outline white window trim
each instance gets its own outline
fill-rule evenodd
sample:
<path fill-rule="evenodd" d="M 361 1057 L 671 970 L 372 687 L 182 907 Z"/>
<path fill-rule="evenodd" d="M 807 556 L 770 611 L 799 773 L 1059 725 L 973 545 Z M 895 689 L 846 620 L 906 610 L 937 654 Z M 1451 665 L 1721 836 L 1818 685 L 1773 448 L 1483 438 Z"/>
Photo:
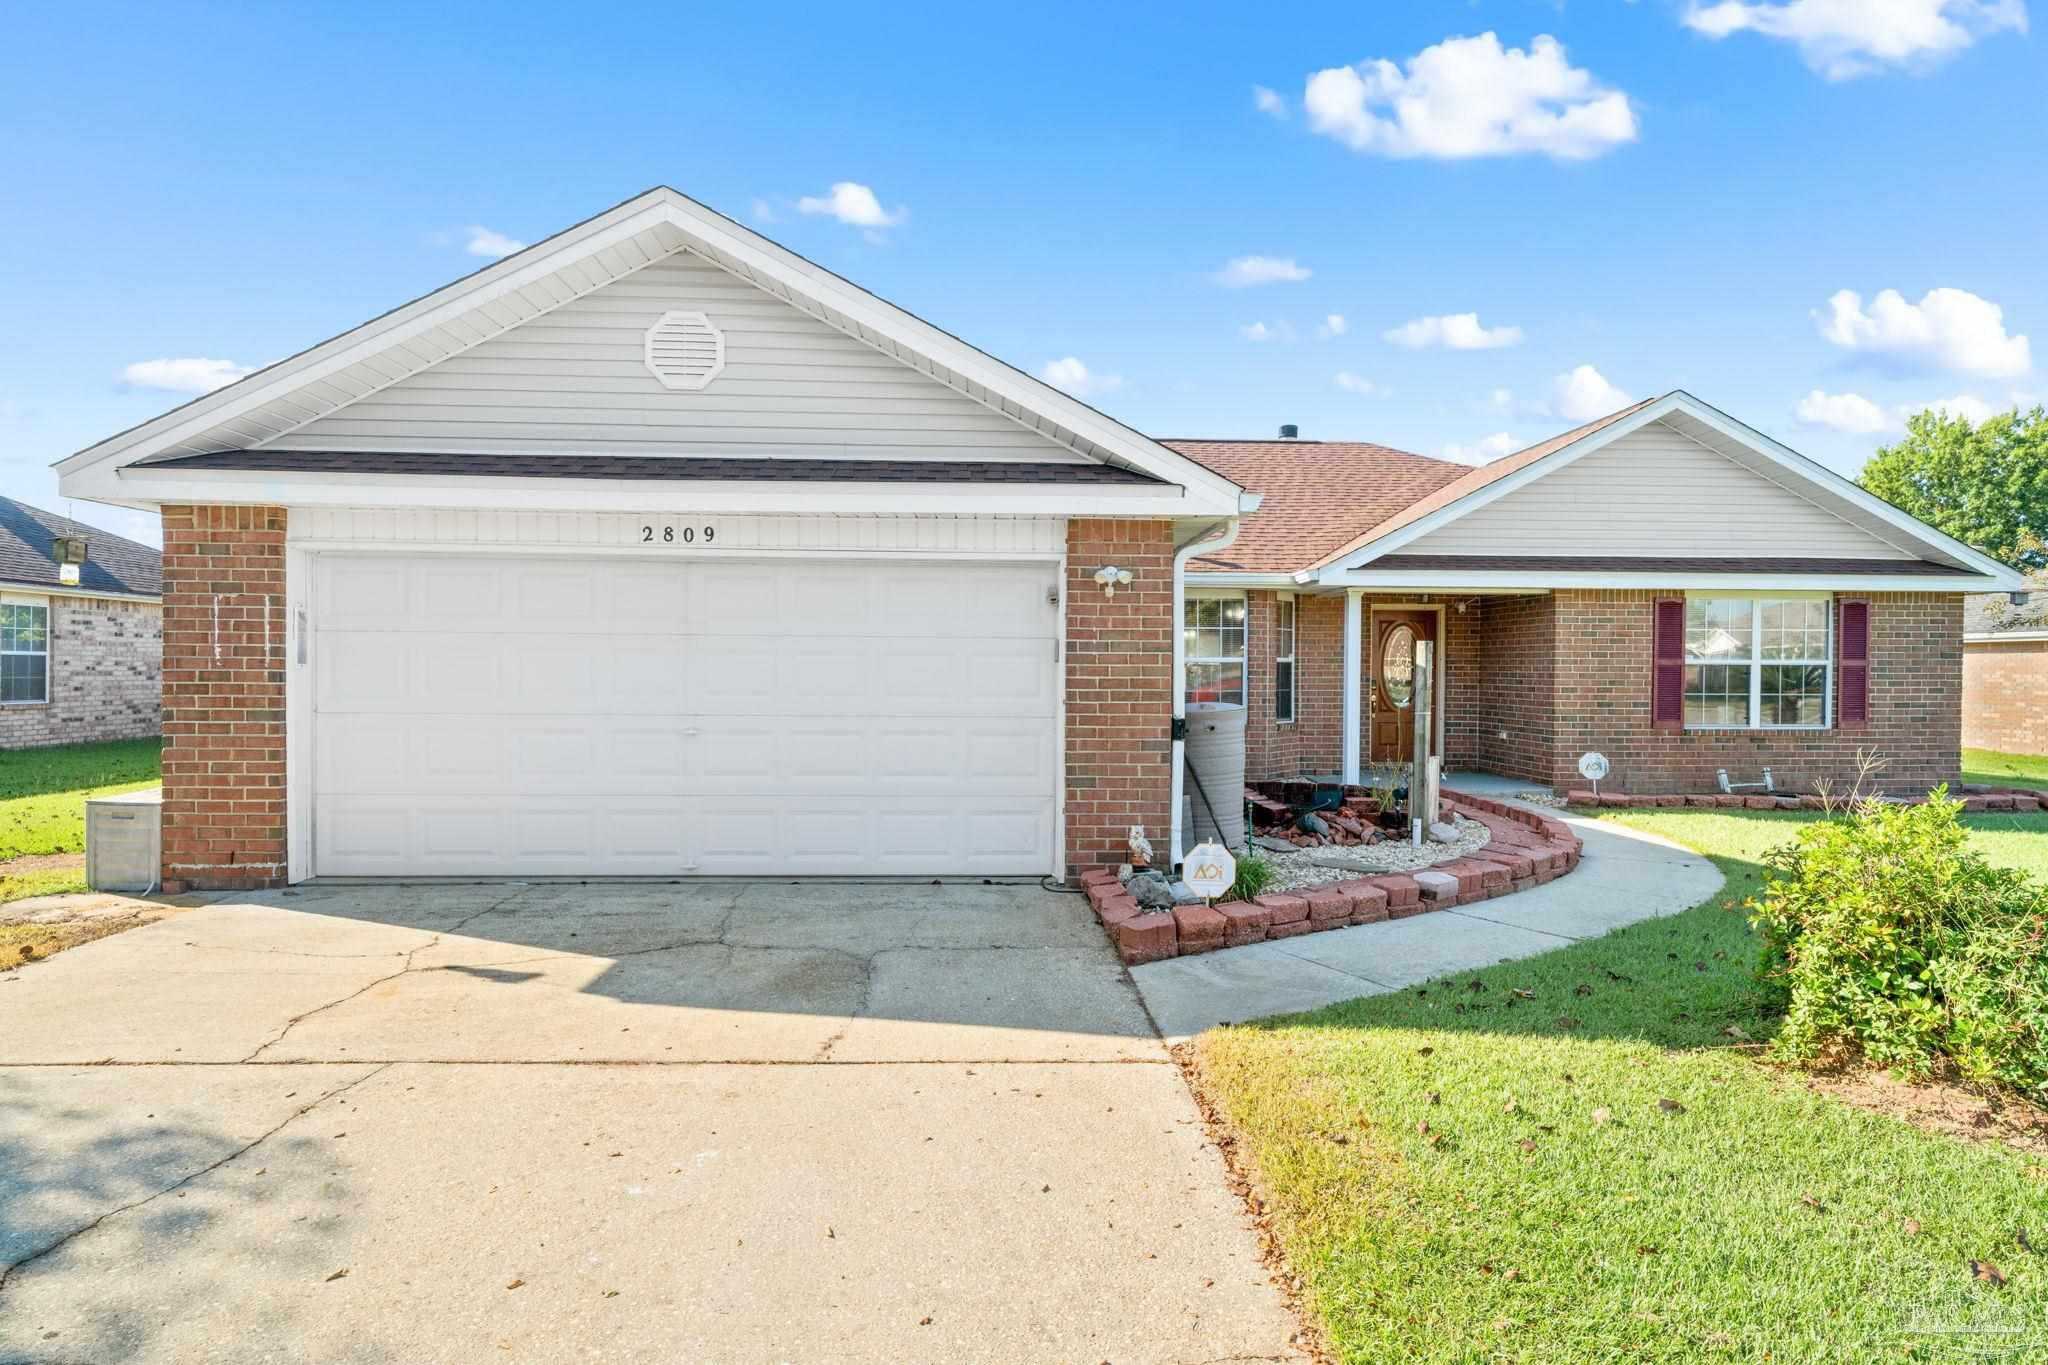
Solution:
<path fill-rule="evenodd" d="M 1288 714 L 1283 718 L 1278 715 L 1276 706 L 1273 723 L 1277 725 L 1295 725 L 1298 714 L 1298 667 L 1296 663 L 1296 652 L 1298 633 L 1298 606 L 1294 593 L 1279 593 L 1275 597 L 1273 691 L 1276 703 L 1279 695 L 1279 664 L 1288 664 Z M 1279 653 L 1280 615 L 1282 607 L 1288 615 L 1287 638 L 1288 649 L 1285 654 Z"/>
<path fill-rule="evenodd" d="M 1241 591 L 1219 590 L 1189 590 L 1184 599 L 1190 603 L 1200 600 L 1238 601 L 1245 611 L 1240 650 L 1234 655 L 1198 656 L 1191 650 L 1184 651 L 1183 672 L 1180 682 L 1184 697 L 1188 690 L 1188 673 L 1196 664 L 1219 664 L 1237 661 L 1240 665 L 1244 696 L 1241 704 L 1249 707 L 1251 696 L 1251 676 L 1249 668 L 1248 650 L 1251 634 L 1247 594 Z M 1185 634 L 1187 629 L 1185 605 L 1182 620 L 1177 627 Z"/>
<path fill-rule="evenodd" d="M 1713 601 L 1745 600 L 1751 603 L 1751 637 L 1746 660 L 1684 660 L 1684 667 L 1711 664 L 1746 667 L 1749 672 L 1749 722 L 1741 725 L 1684 723 L 1684 731 L 1732 733 L 1767 732 L 1820 733 L 1833 729 L 1835 622 L 1833 593 L 1782 591 L 1760 593 L 1702 590 L 1685 594 L 1688 607 L 1692 600 Z M 1765 659 L 1761 657 L 1762 607 L 1766 601 L 1821 600 L 1827 603 L 1824 659 Z M 1823 668 L 1823 716 L 1820 724 L 1772 724 L 1759 722 L 1762 711 L 1761 677 L 1764 666 L 1810 667 L 1817 664 Z M 1682 690 L 1681 707 L 1686 703 Z"/>
<path fill-rule="evenodd" d="M 50 604 L 47 598 L 8 594 L 0 596 L 0 606 L 19 606 L 37 609 L 43 611 L 43 647 L 40 651 L 11 649 L 0 649 L 0 655 L 20 657 L 40 657 L 43 661 L 43 695 L 36 699 L 22 699 L 0 702 L 0 706 L 24 707 L 50 705 L 52 689 L 50 638 Z"/>

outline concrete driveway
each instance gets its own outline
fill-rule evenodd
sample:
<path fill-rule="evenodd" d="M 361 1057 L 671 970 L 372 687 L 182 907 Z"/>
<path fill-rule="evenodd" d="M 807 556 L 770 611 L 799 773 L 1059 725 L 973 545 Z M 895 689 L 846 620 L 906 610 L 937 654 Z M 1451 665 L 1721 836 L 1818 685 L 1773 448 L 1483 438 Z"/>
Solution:
<path fill-rule="evenodd" d="M 1020 886 L 750 883 L 644 886 L 551 884 L 308 888 L 221 901 L 0 977 L 0 1361 L 393 1361 L 1223 1361 L 1295 1359 L 1294 1329 L 1178 1072 L 1082 901 Z"/>

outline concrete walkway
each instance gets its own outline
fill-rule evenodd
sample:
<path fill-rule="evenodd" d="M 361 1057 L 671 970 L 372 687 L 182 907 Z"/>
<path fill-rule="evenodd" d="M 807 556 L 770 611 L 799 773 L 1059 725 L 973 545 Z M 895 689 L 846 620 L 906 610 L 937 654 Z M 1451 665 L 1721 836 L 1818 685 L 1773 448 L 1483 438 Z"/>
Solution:
<path fill-rule="evenodd" d="M 1215 1025 L 1304 1010 L 1414 985 L 1439 976 L 1540 954 L 1635 922 L 1687 910 L 1718 891 L 1724 879 L 1708 858 L 1658 837 L 1545 807 L 1545 814 L 1564 819 L 1585 842 L 1577 870 L 1535 889 L 1462 908 L 1141 965 L 1130 971 L 1152 1016 L 1170 1042 L 1184 1039 Z M 1510 801 L 1530 784 L 1459 774 L 1446 784 L 1470 793 Z"/>
<path fill-rule="evenodd" d="M 0 975 L 0 1362 L 840 1362 L 1297 1361 L 1296 1329 L 1184 1082 L 1082 900 L 1029 886 L 713 884 L 644 886 L 508 885 L 311 888 L 227 899 Z"/>

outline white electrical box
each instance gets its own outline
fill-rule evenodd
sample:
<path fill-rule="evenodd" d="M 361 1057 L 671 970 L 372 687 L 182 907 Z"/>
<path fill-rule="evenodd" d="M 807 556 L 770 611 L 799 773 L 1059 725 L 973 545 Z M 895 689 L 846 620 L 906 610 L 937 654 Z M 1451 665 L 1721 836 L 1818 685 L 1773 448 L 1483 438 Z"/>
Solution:
<path fill-rule="evenodd" d="M 95 891 L 150 892 L 158 883 L 161 854 L 161 814 L 162 788 L 86 800 L 86 880 Z"/>

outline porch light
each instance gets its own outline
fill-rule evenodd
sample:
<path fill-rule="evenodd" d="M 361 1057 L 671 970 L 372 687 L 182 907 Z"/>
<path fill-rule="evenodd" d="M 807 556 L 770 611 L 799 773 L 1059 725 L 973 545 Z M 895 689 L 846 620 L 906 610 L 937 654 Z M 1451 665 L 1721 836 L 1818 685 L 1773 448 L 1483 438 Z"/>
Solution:
<path fill-rule="evenodd" d="M 58 566 L 60 583 L 66 586 L 76 586 L 80 583 L 82 566 L 86 562 L 88 543 L 87 538 L 80 536 L 59 536 L 52 541 L 52 555 Z"/>
<path fill-rule="evenodd" d="M 1110 565 L 1098 569 L 1093 576 L 1095 582 L 1103 587 L 1106 597 L 1114 597 L 1117 587 L 1130 584 L 1134 577 L 1133 571 Z"/>

